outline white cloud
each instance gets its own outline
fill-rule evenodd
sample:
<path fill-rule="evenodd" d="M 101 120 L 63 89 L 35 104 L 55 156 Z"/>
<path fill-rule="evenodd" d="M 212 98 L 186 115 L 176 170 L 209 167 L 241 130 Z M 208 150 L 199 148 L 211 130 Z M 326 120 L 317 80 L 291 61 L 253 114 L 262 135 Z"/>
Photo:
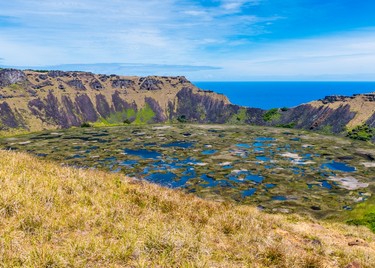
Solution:
<path fill-rule="evenodd" d="M 356 76 L 360 79 L 375 79 L 375 47 L 368 44 L 375 44 L 375 35 L 375 31 L 363 30 L 356 33 L 352 33 L 301 40 L 293 40 L 280 43 L 269 44 L 259 48 L 250 50 L 246 53 L 242 52 L 235 55 L 231 55 L 231 59 L 226 58 L 216 61 L 215 64 L 223 66 L 223 70 L 216 73 L 224 80 L 232 79 L 243 80 L 255 79 L 258 80 L 312 80 L 316 79 L 331 80 L 339 79 L 342 80 L 353 80 Z"/>
<path fill-rule="evenodd" d="M 1 51 L 12 46 L 17 47 L 17 53 L 10 53 L 5 64 L 18 65 L 20 61 L 24 61 L 23 65 L 48 64 L 57 64 L 63 58 L 64 63 L 77 62 L 87 63 L 100 62 L 141 62 L 180 64 L 207 64 L 210 59 L 215 57 L 214 51 L 211 52 L 210 46 L 236 43 L 231 41 L 231 36 L 239 34 L 250 35 L 258 34 L 260 30 L 256 25 L 260 20 L 256 16 L 224 15 L 229 14 L 222 6 L 210 7 L 203 7 L 188 1 L 166 0 L 161 1 L 155 0 L 142 1 L 134 0 L 122 1 L 118 0 L 104 1 L 94 0 L 66 1 L 38 0 L 13 0 L 0 3 L 0 16 L 13 16 L 21 26 L 16 28 L 0 28 L 3 43 L 9 44 L 0 48 Z M 224 0 L 221 4 L 240 7 L 255 1 Z"/>
<path fill-rule="evenodd" d="M 207 12 L 202 10 L 186 10 L 188 11 L 183 11 L 184 14 L 193 16 L 197 16 L 202 17 L 207 15 Z"/>
<path fill-rule="evenodd" d="M 259 1 L 255 0 L 222 0 L 221 3 L 222 8 L 226 9 L 224 10 L 235 11 L 239 11 L 243 6 L 248 5 L 255 5 L 259 4 Z"/>
<path fill-rule="evenodd" d="M 249 7 L 263 3 L 256 0 L 217 0 L 215 6 L 202 6 L 195 1 L 181 0 L 149 0 L 145 1 L 133 0 L 111 0 L 107 1 L 93 0 L 66 0 L 62 1 L 48 0 L 14 0 L 0 2 L 0 16 L 11 17 L 12 23 L 11 27 L 0 27 L 0 50 L 4 65 L 54 65 L 68 63 L 128 62 L 169 65 L 194 65 L 223 66 L 222 70 L 207 70 L 191 74 L 193 79 L 200 80 L 211 77 L 217 80 L 241 80 L 276 77 L 315 77 L 324 74 L 334 75 L 375 73 L 375 29 L 365 29 L 352 33 L 301 40 L 290 40 L 264 44 L 253 41 L 252 37 L 267 32 L 267 26 L 283 18 L 276 16 L 262 17 L 249 13 Z M 243 10 L 248 10 L 244 15 Z"/>

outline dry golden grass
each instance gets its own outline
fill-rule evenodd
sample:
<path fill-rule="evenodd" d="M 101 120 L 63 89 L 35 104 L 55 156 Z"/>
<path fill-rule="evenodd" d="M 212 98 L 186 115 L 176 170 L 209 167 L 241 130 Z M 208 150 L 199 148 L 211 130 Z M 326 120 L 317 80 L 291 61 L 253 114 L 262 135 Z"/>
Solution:
<path fill-rule="evenodd" d="M 253 207 L 208 201 L 177 191 L 165 189 L 151 184 L 138 182 L 120 175 L 62 167 L 53 163 L 39 160 L 26 154 L 0 151 L 0 266 L 7 267 L 207 267 L 345 267 L 349 262 L 357 261 L 363 267 L 375 267 L 375 235 L 365 228 L 329 223 L 319 223 L 293 215 L 269 215 L 258 211 Z M 361 241 L 359 245 L 350 247 L 347 243 L 357 239 Z"/>

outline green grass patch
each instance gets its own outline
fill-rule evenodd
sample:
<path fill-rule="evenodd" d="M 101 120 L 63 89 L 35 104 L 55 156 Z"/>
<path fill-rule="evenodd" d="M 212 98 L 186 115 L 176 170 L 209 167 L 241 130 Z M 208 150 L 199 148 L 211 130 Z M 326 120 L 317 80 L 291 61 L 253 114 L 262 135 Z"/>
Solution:
<path fill-rule="evenodd" d="M 247 109 L 245 108 L 240 108 L 236 114 L 235 114 L 230 118 L 228 123 L 231 124 L 242 124 L 246 122 L 247 116 Z"/>
<path fill-rule="evenodd" d="M 103 120 L 101 121 L 104 123 L 108 125 L 123 123 L 125 120 L 134 121 L 135 117 L 136 119 L 137 112 L 133 109 L 126 109 L 126 110 L 119 112 L 113 113 L 111 114 Z"/>
<path fill-rule="evenodd" d="M 127 124 L 142 124 L 151 123 L 153 118 L 155 117 L 155 114 L 153 110 L 147 105 L 139 111 L 135 111 L 134 109 L 127 109 L 121 112 L 118 112 L 110 114 L 109 116 L 105 118 L 101 117 L 97 122 L 93 123 L 93 126 L 98 127 L 113 126 L 117 126 Z"/>
<path fill-rule="evenodd" d="M 353 211 L 348 212 L 348 216 L 346 222 L 351 225 L 355 225 L 357 226 L 361 225 L 369 227 L 375 234 L 375 197 L 373 196 L 366 201 L 362 203 L 357 205 Z"/>
<path fill-rule="evenodd" d="M 140 124 L 151 123 L 152 119 L 155 117 L 155 113 L 146 103 L 146 106 L 137 112 L 136 117 L 134 123 L 136 124 Z"/>

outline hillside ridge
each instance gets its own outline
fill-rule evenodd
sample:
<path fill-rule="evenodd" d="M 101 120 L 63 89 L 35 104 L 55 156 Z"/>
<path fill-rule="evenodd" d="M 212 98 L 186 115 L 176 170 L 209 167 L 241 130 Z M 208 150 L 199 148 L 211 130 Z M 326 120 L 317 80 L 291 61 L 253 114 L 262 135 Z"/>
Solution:
<path fill-rule="evenodd" d="M 184 77 L 153 76 L 143 77 L 93 74 L 86 72 L 42 71 L 2 69 L 0 73 L 0 130 L 19 129 L 24 129 L 28 131 L 37 131 L 45 129 L 67 128 L 73 126 L 79 126 L 88 122 L 94 122 L 104 125 L 128 123 L 156 123 L 173 122 L 212 123 L 246 124 L 266 126 L 277 126 L 304 129 L 334 133 L 342 133 L 357 126 L 366 124 L 370 127 L 375 127 L 375 92 L 366 94 L 358 94 L 351 96 L 328 96 L 323 99 L 300 105 L 291 108 L 264 110 L 256 108 L 246 107 L 231 104 L 226 96 L 214 92 L 199 89 Z"/>

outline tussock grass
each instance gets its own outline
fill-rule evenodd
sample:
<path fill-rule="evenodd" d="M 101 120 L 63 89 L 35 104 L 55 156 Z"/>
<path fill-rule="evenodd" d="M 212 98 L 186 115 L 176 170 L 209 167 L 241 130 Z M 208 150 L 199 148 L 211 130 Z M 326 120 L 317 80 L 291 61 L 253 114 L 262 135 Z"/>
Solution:
<path fill-rule="evenodd" d="M 0 266 L 7 267 L 212 267 L 343 267 L 353 261 L 360 263 L 362 267 L 375 267 L 375 235 L 365 228 L 332 223 L 320 223 L 294 215 L 271 215 L 260 212 L 255 208 L 227 203 L 219 203 L 200 199 L 194 196 L 126 178 L 122 175 L 63 167 L 51 162 L 43 161 L 23 153 L 0 151 Z M 347 242 L 358 239 L 364 242 L 361 245 L 350 247 Z"/>

